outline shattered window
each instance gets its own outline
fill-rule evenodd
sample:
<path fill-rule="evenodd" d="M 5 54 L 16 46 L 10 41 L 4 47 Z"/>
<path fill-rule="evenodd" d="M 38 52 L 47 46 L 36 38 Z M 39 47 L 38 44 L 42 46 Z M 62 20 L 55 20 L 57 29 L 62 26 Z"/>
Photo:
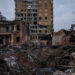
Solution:
<path fill-rule="evenodd" d="M 18 24 L 17 26 L 17 30 L 19 31 L 20 30 L 20 26 Z"/>
<path fill-rule="evenodd" d="M 17 37 L 16 40 L 16 42 L 19 42 L 20 41 L 20 37 Z"/>

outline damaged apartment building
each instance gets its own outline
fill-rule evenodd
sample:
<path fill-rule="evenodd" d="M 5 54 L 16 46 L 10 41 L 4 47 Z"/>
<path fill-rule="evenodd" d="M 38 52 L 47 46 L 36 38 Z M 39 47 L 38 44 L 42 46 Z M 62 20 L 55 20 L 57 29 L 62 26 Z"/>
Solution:
<path fill-rule="evenodd" d="M 42 42 L 43 44 L 47 44 L 49 40 L 48 40 L 52 34 L 53 30 L 53 0 L 15 0 L 15 8 L 16 6 L 15 11 L 15 19 L 18 20 L 24 21 L 26 24 L 29 24 L 29 30 L 30 38 L 29 36 L 30 41 L 34 43 L 38 42 Z"/>
<path fill-rule="evenodd" d="M 2 20 L 6 18 L 2 18 L 2 15 L 0 18 L 1 18 L 0 23 L 0 44 L 7 45 L 20 45 L 25 43 L 29 41 L 30 42 L 35 43 L 39 43 L 48 44 L 49 40 L 53 39 L 51 37 L 51 36 L 53 32 L 53 0 L 15 0 L 15 19 L 14 21 L 10 21 L 4 20 Z"/>
<path fill-rule="evenodd" d="M 4 45 L 13 46 L 17 45 L 16 46 L 23 44 L 27 42 L 27 35 L 28 37 L 27 32 L 28 34 L 28 29 L 24 22 L 18 21 L 0 21 L 0 45 Z"/>

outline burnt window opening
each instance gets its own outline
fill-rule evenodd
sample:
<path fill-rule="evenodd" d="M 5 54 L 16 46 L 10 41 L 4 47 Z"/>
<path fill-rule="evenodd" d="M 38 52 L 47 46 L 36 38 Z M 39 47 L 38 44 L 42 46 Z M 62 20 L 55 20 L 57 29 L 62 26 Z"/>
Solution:
<path fill-rule="evenodd" d="M 8 32 L 9 31 L 9 27 L 6 27 L 6 31 Z"/>
<path fill-rule="evenodd" d="M 38 22 L 34 22 L 35 26 L 37 23 Z"/>
<path fill-rule="evenodd" d="M 31 16 L 31 14 L 28 14 L 28 16 Z"/>
<path fill-rule="evenodd" d="M 23 19 L 24 18 L 21 18 L 21 22 Z"/>
<path fill-rule="evenodd" d="M 43 26 L 41 25 L 38 27 L 43 28 Z"/>
<path fill-rule="evenodd" d="M 47 26 L 44 26 L 44 28 L 47 28 Z"/>
<path fill-rule="evenodd" d="M 20 42 L 20 37 L 17 37 L 16 40 L 16 42 Z"/>
<path fill-rule="evenodd" d="M 42 20 L 41 16 L 40 18 L 39 16 L 39 20 Z"/>
<path fill-rule="evenodd" d="M 20 30 L 20 26 L 18 24 L 17 26 L 17 30 L 19 31 Z"/>
<path fill-rule="evenodd" d="M 37 20 L 36 16 L 34 19 Z"/>
<path fill-rule="evenodd" d="M 14 30 L 14 26 L 13 25 L 11 30 L 13 31 Z"/>
<path fill-rule="evenodd" d="M 47 17 L 45 17 L 45 20 L 47 20 Z"/>
<path fill-rule="evenodd" d="M 42 35 L 40 39 L 43 40 L 52 40 L 52 39 L 51 35 L 43 35 L 43 37 Z"/>
<path fill-rule="evenodd" d="M 35 33 L 35 30 L 31 30 L 31 33 Z"/>
<path fill-rule="evenodd" d="M 43 31 L 39 30 L 39 34 L 40 33 Z"/>
<path fill-rule="evenodd" d="M 20 10 L 23 11 L 23 9 Z"/>
<path fill-rule="evenodd" d="M 33 12 L 37 12 L 37 9 L 34 9 Z"/>
<path fill-rule="evenodd" d="M 19 15 L 21 14 L 16 14 L 17 17 L 21 16 Z"/>
<path fill-rule="evenodd" d="M 0 44 L 3 44 L 3 37 L 0 37 Z"/>
<path fill-rule="evenodd" d="M 23 13 L 21 13 L 21 16 L 23 16 Z"/>
<path fill-rule="evenodd" d="M 34 36 L 31 36 L 32 41 L 34 38 Z"/>
<path fill-rule="evenodd" d="M 47 33 L 47 30 L 45 30 L 45 33 Z"/>
<path fill-rule="evenodd" d="M 46 9 L 48 5 L 47 4 L 46 2 L 44 5 Z"/>
<path fill-rule="evenodd" d="M 38 27 L 43 28 L 47 28 L 47 26 L 43 26 L 41 25 Z"/>
<path fill-rule="evenodd" d="M 33 16 L 37 16 L 36 12 L 35 14 L 34 12 Z"/>
<path fill-rule="evenodd" d="M 40 9 L 42 6 L 41 2 L 39 5 Z"/>
<path fill-rule="evenodd" d="M 32 40 L 32 36 L 30 36 L 31 41 Z"/>

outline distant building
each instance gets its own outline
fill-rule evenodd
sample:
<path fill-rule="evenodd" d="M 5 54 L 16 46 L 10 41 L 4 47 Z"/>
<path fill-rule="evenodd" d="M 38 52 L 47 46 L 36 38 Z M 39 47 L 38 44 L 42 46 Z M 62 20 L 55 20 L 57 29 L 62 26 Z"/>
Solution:
<path fill-rule="evenodd" d="M 53 0 L 15 0 L 15 7 L 16 5 L 15 12 L 16 10 L 15 15 L 15 19 L 18 20 L 24 21 L 26 24 L 29 24 L 30 37 L 30 41 L 33 42 L 37 42 L 35 41 L 46 43 L 49 41 L 47 39 L 43 39 L 45 35 L 46 36 L 50 36 L 52 34 L 53 30 Z"/>
<path fill-rule="evenodd" d="M 0 44 L 3 45 L 15 46 L 16 45 L 17 46 L 23 44 L 25 44 L 27 41 L 28 36 L 27 38 L 28 35 L 28 28 L 25 24 L 24 22 L 18 21 L 1 21 L 0 24 Z"/>
<path fill-rule="evenodd" d="M 57 32 L 54 32 L 54 34 L 52 40 L 52 45 L 64 45 L 75 44 L 75 32 L 74 27 L 75 29 L 75 24 L 72 24 L 71 27 L 70 31 L 66 30 L 63 29 Z"/>
<path fill-rule="evenodd" d="M 3 21 L 1 20 L 5 21 L 6 20 L 6 16 L 5 18 L 1 13 L 0 11 L 0 21 Z"/>
<path fill-rule="evenodd" d="M 54 32 L 54 34 L 52 40 L 52 45 L 68 45 L 70 42 L 70 37 L 69 34 L 71 33 L 65 30 L 61 30 L 57 32 Z"/>

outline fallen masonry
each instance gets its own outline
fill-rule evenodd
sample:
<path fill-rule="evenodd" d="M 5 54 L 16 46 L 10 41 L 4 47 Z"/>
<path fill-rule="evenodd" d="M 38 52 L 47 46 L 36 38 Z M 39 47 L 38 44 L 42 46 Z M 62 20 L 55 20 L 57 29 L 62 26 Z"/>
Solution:
<path fill-rule="evenodd" d="M 1 47 L 0 50 L 0 63 L 1 63 L 3 64 L 1 65 L 0 65 L 1 70 L 2 69 L 4 70 L 1 72 L 5 73 L 6 71 L 6 74 L 4 75 L 13 75 L 11 74 L 16 75 L 58 75 L 60 72 L 60 75 L 67 75 L 68 72 L 68 75 L 71 73 L 74 73 L 75 71 L 75 46 L 73 45 L 69 45 L 67 46 L 53 46 L 45 47 L 47 46 L 43 47 L 35 47 L 37 46 L 27 48 L 23 47 Z M 3 65 L 5 68 L 5 71 L 3 67 L 1 67 Z M 4 60 L 4 64 L 3 62 Z"/>

